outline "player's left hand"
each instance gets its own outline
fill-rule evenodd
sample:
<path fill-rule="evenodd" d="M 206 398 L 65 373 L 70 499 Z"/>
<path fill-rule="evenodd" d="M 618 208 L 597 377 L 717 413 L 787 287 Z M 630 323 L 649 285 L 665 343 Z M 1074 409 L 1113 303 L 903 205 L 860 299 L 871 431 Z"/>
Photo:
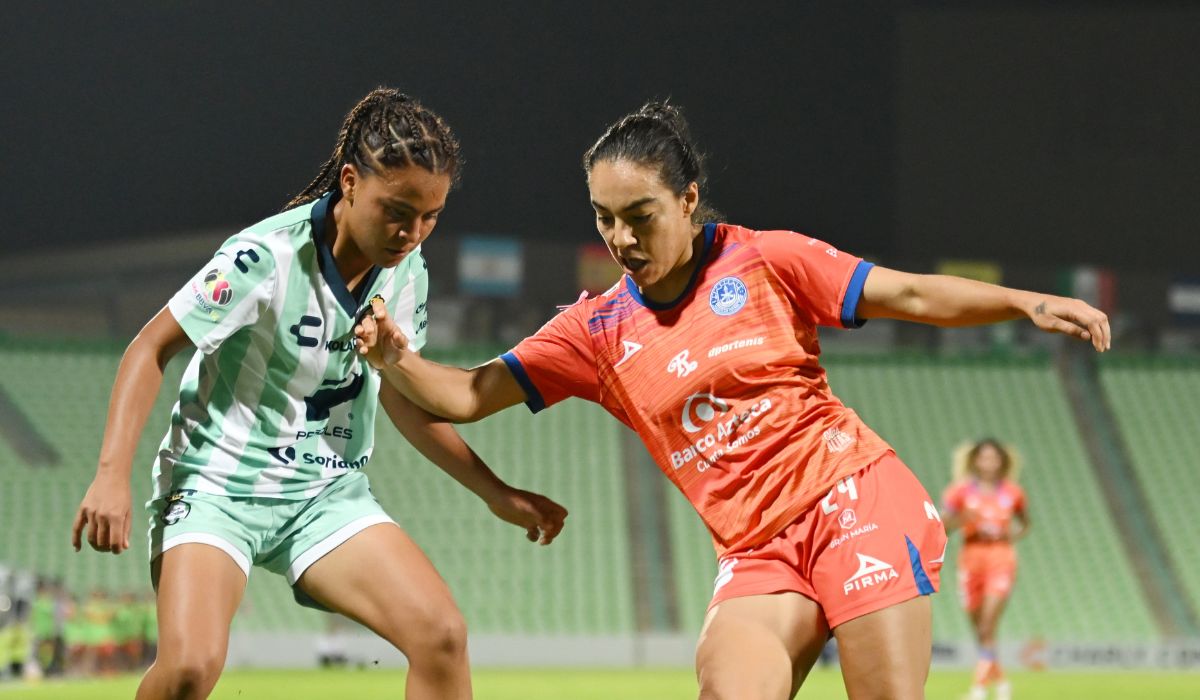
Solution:
<path fill-rule="evenodd" d="M 563 529 L 568 512 L 563 506 L 542 495 L 514 488 L 506 488 L 488 501 L 488 507 L 499 518 L 525 529 L 527 538 L 542 545 L 549 545 Z"/>
<path fill-rule="evenodd" d="M 1090 342 L 1098 352 L 1103 352 L 1111 348 L 1111 329 L 1107 315 L 1083 301 L 1078 299 L 1046 295 L 1041 297 L 1028 313 L 1029 317 L 1039 328 L 1048 332 L 1059 332 Z"/>
<path fill-rule="evenodd" d="M 370 301 L 370 312 L 363 314 L 354 327 L 355 346 L 358 353 L 377 369 L 394 364 L 400 360 L 404 352 L 408 351 L 408 339 L 390 317 L 387 312 L 386 306 L 380 298 L 376 297 Z"/>

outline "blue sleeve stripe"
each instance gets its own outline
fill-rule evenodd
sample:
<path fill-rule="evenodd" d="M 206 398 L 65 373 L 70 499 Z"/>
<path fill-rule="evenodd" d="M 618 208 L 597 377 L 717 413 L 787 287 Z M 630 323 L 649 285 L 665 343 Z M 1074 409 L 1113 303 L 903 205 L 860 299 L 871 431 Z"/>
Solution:
<path fill-rule="evenodd" d="M 922 565 L 919 551 L 912 541 L 906 535 L 905 538 L 910 558 L 910 563 L 914 576 L 918 590 L 919 595 L 925 596 L 934 593 L 935 589 L 931 582 Z"/>
<path fill-rule="evenodd" d="M 532 382 L 519 359 L 511 351 L 501 355 L 501 358 L 525 392 L 527 397 L 526 404 L 532 413 L 537 413 L 546 407 L 543 397 Z"/>
<path fill-rule="evenodd" d="M 867 320 L 857 318 L 857 309 L 867 277 L 874 264 L 861 260 L 857 265 L 844 294 L 840 317 L 840 321 L 845 328 L 860 328 Z"/>

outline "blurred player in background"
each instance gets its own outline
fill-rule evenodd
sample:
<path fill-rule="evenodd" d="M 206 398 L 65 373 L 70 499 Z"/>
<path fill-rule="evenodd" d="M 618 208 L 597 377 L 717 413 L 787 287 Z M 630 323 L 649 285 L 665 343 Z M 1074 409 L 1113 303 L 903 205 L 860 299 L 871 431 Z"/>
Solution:
<path fill-rule="evenodd" d="M 195 346 L 154 470 L 154 492 L 149 504 L 151 577 L 158 594 L 158 656 L 139 687 L 137 700 L 207 697 L 217 681 L 225 661 L 230 625 L 253 564 L 287 577 L 299 603 L 339 612 L 361 622 L 408 657 L 407 698 L 467 698 L 471 695 L 465 624 L 447 586 L 415 543 L 386 514 L 370 492 L 363 468 L 371 458 L 377 405 L 421 453 L 478 495 L 497 516 L 523 528 L 531 539 L 549 543 L 562 527 L 565 509 L 547 498 L 508 486 L 485 465 L 448 423 L 415 406 L 362 362 L 354 350 L 354 320 L 373 298 L 401 323 L 418 348 L 425 338 L 428 275 L 419 247 L 432 232 L 461 167 L 460 146 L 444 120 L 397 89 L 377 88 L 346 115 L 333 152 L 315 179 L 280 212 L 228 239 L 214 256 L 139 333 L 124 354 L 113 389 L 97 473 L 78 510 L 71 535 L 77 551 L 85 538 L 96 551 L 119 553 L 128 547 L 131 522 L 130 476 L 135 449 L 172 355 Z"/>
<path fill-rule="evenodd" d="M 63 662 L 63 646 L 59 597 L 60 593 L 54 581 L 46 577 L 38 577 L 35 596 L 32 604 L 31 625 L 34 638 L 34 656 L 46 677 L 61 674 Z"/>
<path fill-rule="evenodd" d="M 942 515 L 948 533 L 960 528 L 963 532 L 963 545 L 958 560 L 958 579 L 961 602 L 969 617 L 978 642 L 979 657 L 968 699 L 984 700 L 988 685 L 995 685 L 997 700 L 1008 700 L 1012 690 L 997 659 L 996 630 L 1015 581 L 1017 560 L 1014 543 L 1026 535 L 1030 525 L 1024 492 L 1016 482 L 1020 463 L 1015 452 L 994 439 L 987 438 L 957 450 L 955 455 L 952 481 L 943 495 Z"/>
<path fill-rule="evenodd" d="M 524 401 L 534 412 L 574 395 L 595 402 L 638 433 L 664 473 L 692 503 L 710 530 L 719 558 L 717 585 L 696 651 L 701 698 L 789 698 L 798 690 L 831 632 L 836 637 L 845 684 L 851 698 L 921 698 L 931 656 L 931 609 L 927 595 L 936 591 L 946 536 L 931 498 L 890 447 L 832 394 L 818 360 L 817 326 L 857 327 L 869 318 L 894 318 L 952 327 L 1028 317 L 1042 330 L 1068 333 L 1104 350 L 1110 341 L 1107 317 L 1082 301 L 934 275 L 916 275 L 878 267 L 810 237 L 786 231 L 757 231 L 722 223 L 701 201 L 702 160 L 678 108 L 653 102 L 613 124 L 584 156 L 596 226 L 625 275 L 610 291 L 569 307 L 502 357 L 470 370 L 441 366 L 408 351 L 405 334 L 382 305 L 357 328 L 368 356 L 401 391 L 428 411 L 456 421 L 472 421 Z"/>
<path fill-rule="evenodd" d="M 86 649 L 84 661 L 84 672 L 90 675 L 98 673 L 112 673 L 116 668 L 117 641 L 114 626 L 115 609 L 107 591 L 97 588 L 92 591 L 82 606 L 82 614 L 86 639 Z"/>
<path fill-rule="evenodd" d="M 131 671 L 139 668 L 142 662 L 145 624 L 144 619 L 145 611 L 135 592 L 128 591 L 120 595 L 114 615 L 113 625 L 118 651 L 118 667 L 124 671 Z"/>

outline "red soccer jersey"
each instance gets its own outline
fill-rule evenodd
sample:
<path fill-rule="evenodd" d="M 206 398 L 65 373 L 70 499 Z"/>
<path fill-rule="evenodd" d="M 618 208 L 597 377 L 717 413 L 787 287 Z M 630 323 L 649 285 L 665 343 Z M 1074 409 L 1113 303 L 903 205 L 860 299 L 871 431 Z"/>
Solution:
<path fill-rule="evenodd" d="M 536 411 L 574 395 L 598 403 L 639 434 L 662 471 L 689 499 L 712 533 L 718 553 L 764 543 L 810 508 L 841 478 L 853 474 L 887 452 L 891 448 L 833 395 L 819 362 L 818 325 L 857 327 L 856 307 L 871 264 L 817 240 L 788 231 L 754 231 L 731 225 L 707 224 L 699 263 L 685 291 L 671 304 L 647 301 L 627 276 L 604 294 L 575 303 L 503 357 Z"/>
<path fill-rule="evenodd" d="M 943 510 L 949 513 L 961 513 L 965 540 L 978 540 L 999 541 L 1008 539 L 1013 516 L 1025 511 L 1025 494 L 1019 485 L 1007 480 L 1002 481 L 993 489 L 983 488 L 975 479 L 965 479 L 952 484 L 946 489 L 943 499 Z"/>

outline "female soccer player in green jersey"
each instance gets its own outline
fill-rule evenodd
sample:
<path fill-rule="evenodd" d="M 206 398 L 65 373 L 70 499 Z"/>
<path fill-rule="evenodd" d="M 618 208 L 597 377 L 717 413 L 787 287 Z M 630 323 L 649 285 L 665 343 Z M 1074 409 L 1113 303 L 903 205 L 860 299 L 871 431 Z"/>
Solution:
<path fill-rule="evenodd" d="M 443 119 L 397 90 L 380 88 L 367 95 L 345 118 L 334 152 L 315 179 L 285 210 L 233 236 L 139 333 L 125 352 L 116 377 L 96 475 L 79 508 L 73 527 L 73 545 L 79 550 L 84 536 L 95 550 L 119 553 L 129 547 L 131 460 L 170 357 L 191 345 L 196 349 L 181 382 L 179 397 L 154 467 L 154 495 L 149 503 L 151 572 L 158 596 L 158 654 L 137 692 L 138 700 L 206 697 L 216 683 L 225 660 L 230 625 L 253 563 L 286 576 L 300 603 L 325 608 L 358 620 L 398 648 L 408 659 L 407 698 L 470 698 L 465 624 L 448 588 L 423 553 L 379 507 L 361 470 L 371 458 L 377 399 L 397 428 L 420 452 L 480 497 L 498 517 L 526 529 L 529 538 L 547 544 L 560 532 L 567 511 L 546 497 L 509 487 L 487 468 L 450 425 L 419 408 L 386 383 L 355 353 L 354 323 L 372 299 L 383 304 L 418 347 L 425 341 L 427 273 L 419 248 L 433 230 L 460 169 L 459 145 Z"/>

